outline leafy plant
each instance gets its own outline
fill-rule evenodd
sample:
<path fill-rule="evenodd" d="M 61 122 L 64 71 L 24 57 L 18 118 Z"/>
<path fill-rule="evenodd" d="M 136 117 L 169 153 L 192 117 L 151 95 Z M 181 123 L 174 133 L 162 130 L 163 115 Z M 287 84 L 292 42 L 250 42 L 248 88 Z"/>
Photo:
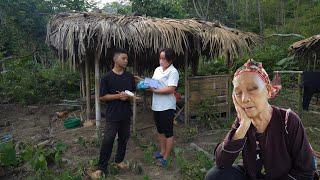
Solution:
<path fill-rule="evenodd" d="M 145 148 L 143 149 L 144 155 L 144 160 L 147 162 L 145 163 L 152 164 L 154 163 L 153 154 L 156 150 L 156 145 L 154 144 L 150 144 L 146 146 L 139 146 Z"/>
<path fill-rule="evenodd" d="M 195 135 L 199 134 L 198 133 L 198 127 L 196 126 L 186 126 L 182 128 L 181 128 L 179 132 L 177 133 L 182 134 L 178 136 L 181 136 L 183 141 L 185 142 L 189 142 L 194 139 Z"/>
<path fill-rule="evenodd" d="M 83 147 L 86 147 L 87 145 L 87 143 L 84 137 L 83 136 L 79 136 L 77 140 L 76 139 L 77 144 L 78 144 Z"/>
<path fill-rule="evenodd" d="M 196 157 L 196 159 L 191 162 L 190 162 L 184 158 L 183 153 L 184 153 L 183 149 L 179 148 L 175 148 L 174 153 L 175 151 L 176 161 L 178 166 L 184 178 L 184 179 L 197 180 L 204 179 L 204 177 L 208 169 L 210 169 L 212 166 L 212 162 L 201 152 L 197 152 Z"/>
<path fill-rule="evenodd" d="M 14 145 L 12 141 L 11 141 L 4 143 L 0 143 L 0 165 L 7 167 L 12 166 L 16 166 L 18 163 L 17 156 L 16 158 L 16 153 Z"/>
<path fill-rule="evenodd" d="M 220 122 L 216 113 L 214 109 L 215 109 L 214 105 L 217 103 L 216 100 L 216 98 L 212 96 L 200 101 L 197 105 L 196 114 L 196 119 L 200 126 L 204 128 L 206 127 L 210 127 L 212 130 L 217 124 L 220 125 L 224 122 Z"/>

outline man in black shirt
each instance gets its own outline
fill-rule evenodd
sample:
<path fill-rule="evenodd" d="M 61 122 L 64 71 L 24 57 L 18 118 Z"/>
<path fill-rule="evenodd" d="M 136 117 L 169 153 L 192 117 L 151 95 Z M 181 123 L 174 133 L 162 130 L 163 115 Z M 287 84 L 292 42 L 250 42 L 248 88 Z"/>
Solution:
<path fill-rule="evenodd" d="M 116 136 L 118 133 L 118 146 L 115 158 L 116 165 L 120 168 L 125 168 L 126 164 L 123 161 L 125 156 L 126 148 L 127 143 L 130 135 L 130 125 L 132 113 L 131 105 L 130 101 L 133 97 L 128 95 L 124 90 L 128 90 L 132 92 L 135 91 L 135 84 L 134 77 L 131 73 L 124 71 L 128 63 L 128 55 L 126 50 L 122 49 L 117 49 L 114 53 L 113 59 L 114 65 L 113 69 L 101 78 L 100 100 L 106 102 L 107 106 L 106 115 L 106 126 L 101 148 L 98 166 L 98 170 L 91 174 L 91 178 L 95 179 L 99 179 L 103 173 L 106 173 L 108 162 L 110 158 L 112 151 L 113 147 L 113 143 Z"/>

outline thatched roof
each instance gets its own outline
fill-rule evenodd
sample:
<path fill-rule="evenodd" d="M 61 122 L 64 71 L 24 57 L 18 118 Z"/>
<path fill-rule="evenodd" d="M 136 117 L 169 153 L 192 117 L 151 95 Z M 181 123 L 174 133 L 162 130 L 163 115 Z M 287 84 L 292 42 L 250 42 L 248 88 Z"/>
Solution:
<path fill-rule="evenodd" d="M 241 56 L 244 52 L 249 51 L 251 46 L 257 44 L 260 39 L 258 35 L 248 32 L 243 32 L 223 26 L 219 23 L 207 22 L 194 19 L 184 19 L 180 20 L 172 19 L 164 19 L 135 16 L 131 16 L 109 15 L 101 13 L 61 13 L 54 16 L 47 25 L 47 44 L 55 49 L 62 60 L 70 59 L 74 66 L 85 60 L 93 61 L 92 57 L 96 49 L 101 55 L 101 65 L 110 64 L 112 49 L 120 47 L 128 49 L 130 60 L 135 60 L 137 69 L 140 73 L 146 69 L 153 70 L 158 64 L 158 51 L 162 48 L 173 48 L 179 56 L 174 64 L 181 67 L 184 63 L 184 54 L 188 53 L 189 65 L 196 66 L 200 54 L 210 57 L 215 57 L 228 54 L 231 58 Z"/>
<path fill-rule="evenodd" d="M 301 56 L 307 57 L 316 55 L 316 56 L 320 58 L 320 33 L 319 35 L 315 35 L 306 39 L 298 41 L 292 44 L 289 49 L 295 56 L 298 56 L 303 57 Z"/>
<path fill-rule="evenodd" d="M 300 69 L 308 71 L 313 70 L 313 71 L 320 70 L 320 33 L 319 35 L 315 35 L 309 38 L 302 40 L 296 42 L 291 45 L 289 49 L 291 55 L 292 54 L 294 58 L 294 59 L 299 60 L 296 62 L 298 62 Z"/>

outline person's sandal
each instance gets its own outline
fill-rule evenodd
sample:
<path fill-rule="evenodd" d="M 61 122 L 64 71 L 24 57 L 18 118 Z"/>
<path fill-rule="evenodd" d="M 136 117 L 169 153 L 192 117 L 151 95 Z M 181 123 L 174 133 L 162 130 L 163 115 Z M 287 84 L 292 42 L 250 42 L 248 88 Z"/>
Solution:
<path fill-rule="evenodd" d="M 162 156 L 161 153 L 158 151 L 154 153 L 153 156 L 154 159 L 159 159 L 163 158 L 163 154 Z"/>
<path fill-rule="evenodd" d="M 102 178 L 103 174 L 104 173 L 100 170 L 96 170 L 96 171 L 88 173 L 88 174 L 92 180 L 97 180 L 101 178 Z"/>
<path fill-rule="evenodd" d="M 116 164 L 116 168 L 117 167 L 120 169 L 125 170 L 129 168 L 129 167 L 126 163 L 122 162 L 118 163 L 114 163 Z"/>
<path fill-rule="evenodd" d="M 162 158 L 158 159 L 158 160 L 156 164 L 159 166 L 163 167 L 167 167 L 168 165 L 168 161 Z"/>

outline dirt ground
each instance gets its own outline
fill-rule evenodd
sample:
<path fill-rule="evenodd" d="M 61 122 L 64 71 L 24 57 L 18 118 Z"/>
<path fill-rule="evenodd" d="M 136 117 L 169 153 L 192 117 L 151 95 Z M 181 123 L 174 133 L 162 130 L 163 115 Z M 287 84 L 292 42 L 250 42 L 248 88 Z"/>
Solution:
<path fill-rule="evenodd" d="M 99 146 L 93 142 L 97 139 L 95 126 L 89 127 L 80 127 L 73 129 L 65 129 L 62 120 L 56 120 L 52 121 L 52 127 L 50 132 L 49 124 L 49 120 L 53 118 L 53 113 L 66 110 L 66 107 L 55 105 L 46 105 L 35 107 L 25 107 L 17 105 L 8 104 L 6 105 L 0 105 L 0 137 L 7 133 L 12 133 L 13 137 L 15 143 L 24 142 L 29 142 L 33 144 L 37 144 L 49 140 L 49 144 L 61 141 L 67 145 L 67 150 L 61 155 L 64 162 L 63 170 L 78 171 L 80 166 L 83 168 L 83 179 L 90 179 L 86 173 L 88 169 L 92 168 L 92 163 L 97 161 L 99 153 Z M 183 179 L 178 167 L 175 162 L 175 158 L 173 158 L 173 163 L 167 168 L 158 167 L 154 164 L 146 161 L 145 153 L 143 148 L 141 148 L 141 144 L 151 144 L 156 142 L 156 131 L 153 120 L 151 111 L 138 106 L 136 127 L 137 131 L 133 134 L 128 143 L 126 156 L 125 160 L 131 164 L 138 164 L 141 170 L 138 174 L 135 170 L 122 171 L 112 175 L 108 175 L 106 179 L 126 179 L 130 180 L 151 179 L 160 180 Z M 191 142 L 197 145 L 212 154 L 214 146 L 224 137 L 228 129 L 219 129 L 212 131 L 205 131 L 199 130 L 195 137 L 189 139 L 185 133 L 183 125 L 175 126 L 175 141 L 176 147 L 186 150 L 185 157 L 191 159 L 195 152 L 190 145 Z M 320 116 L 306 114 L 304 117 L 308 118 L 306 130 L 312 140 L 310 140 L 316 150 L 320 151 L 320 143 L 318 139 L 320 138 L 319 123 Z M 25 166 L 22 166 L 13 171 L 8 173 L 3 179 L 25 179 L 32 176 L 32 171 Z M 85 146 L 82 144 L 78 143 L 79 138 L 83 138 L 87 142 Z M 103 119 L 101 129 L 103 131 L 104 123 Z M 75 111 L 75 114 L 79 114 L 79 111 Z M 115 156 L 113 152 L 111 159 Z M 71 117 L 74 114 L 70 113 Z"/>
<path fill-rule="evenodd" d="M 26 107 L 10 104 L 5 105 L 0 105 L 0 137 L 7 133 L 12 133 L 15 144 L 22 142 L 28 142 L 33 144 L 37 144 L 49 140 L 49 144 L 55 143 L 62 140 L 67 146 L 67 150 L 62 154 L 62 158 L 65 162 L 63 170 L 70 170 L 74 172 L 82 166 L 84 170 L 83 179 L 89 179 L 88 175 L 84 172 L 91 168 L 90 161 L 97 162 L 99 153 L 99 145 L 92 143 L 87 143 L 85 147 L 77 142 L 79 138 L 83 138 L 87 142 L 94 142 L 97 138 L 95 126 L 89 127 L 80 127 L 73 129 L 65 129 L 63 125 L 63 120 L 52 120 L 51 132 L 49 126 L 49 120 L 52 119 L 55 112 L 64 111 L 66 107 L 55 105 L 46 105 L 35 107 Z M 137 131 L 133 134 L 128 143 L 126 156 L 125 160 L 132 164 L 137 164 L 141 167 L 142 172 L 138 173 L 133 170 L 119 172 L 114 175 L 109 175 L 106 179 L 153 179 L 158 180 L 183 179 L 173 157 L 173 163 L 167 168 L 158 167 L 158 166 L 145 160 L 145 153 L 140 145 L 143 144 L 152 144 L 156 143 L 156 132 L 151 111 L 138 107 L 136 127 Z M 192 141 L 212 153 L 214 144 L 222 138 L 221 134 L 204 132 L 199 134 Z M 187 149 L 190 159 L 194 152 L 190 146 L 190 141 L 186 140 L 185 135 L 180 131 L 184 127 L 181 125 L 175 127 L 175 139 L 176 147 Z M 4 179 L 23 179 L 32 176 L 32 172 L 27 167 L 23 166 L 5 176 Z M 79 110 L 69 114 L 73 116 L 74 114 L 79 115 Z M 104 120 L 102 120 L 101 131 L 105 125 Z M 113 159 L 114 154 L 113 152 L 111 159 Z"/>

